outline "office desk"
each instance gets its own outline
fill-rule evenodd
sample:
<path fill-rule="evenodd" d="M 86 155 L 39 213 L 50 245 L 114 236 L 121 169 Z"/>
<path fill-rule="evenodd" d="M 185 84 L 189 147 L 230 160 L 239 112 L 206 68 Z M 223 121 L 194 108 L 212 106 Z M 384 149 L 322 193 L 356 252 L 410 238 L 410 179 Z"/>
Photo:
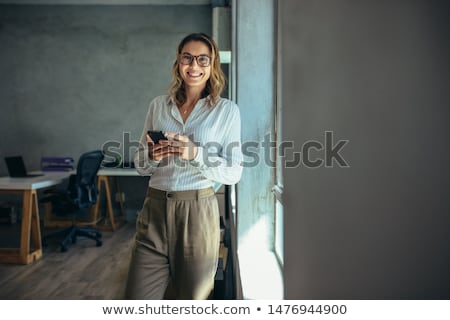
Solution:
<path fill-rule="evenodd" d="M 112 195 L 111 191 L 110 178 L 114 179 L 116 189 L 117 193 L 121 194 L 120 187 L 116 177 L 125 176 L 140 176 L 135 169 L 113 168 L 101 168 L 97 174 L 98 199 L 96 203 L 92 208 L 90 216 L 84 220 L 78 220 L 76 224 L 85 225 L 90 225 L 102 231 L 115 231 L 121 224 L 125 222 L 124 215 L 124 207 L 123 200 L 121 196 L 118 199 L 120 210 L 119 216 L 115 217 L 112 202 Z M 73 223 L 65 219 L 55 219 L 52 215 L 50 204 L 46 204 L 44 212 L 44 227 L 67 227 Z M 103 198 L 103 193 L 106 201 L 106 213 L 104 214 L 100 213 L 101 202 Z"/>
<path fill-rule="evenodd" d="M 63 183 L 73 172 L 47 172 L 43 176 L 26 178 L 20 178 L 0 177 L 0 194 L 15 194 L 22 195 L 22 216 L 20 248 L 0 248 L 0 263 L 13 263 L 28 264 L 42 257 L 42 246 L 39 216 L 39 209 L 37 193 L 38 190 L 54 186 Z M 99 190 L 99 195 L 104 191 L 107 202 L 107 209 L 110 225 L 112 231 L 116 230 L 117 225 L 112 206 L 110 187 L 108 177 L 129 176 L 139 176 L 135 169 L 100 169 L 98 173 L 97 185 Z M 94 221 L 98 221 L 100 217 L 99 201 L 93 208 Z M 122 216 L 124 213 L 123 202 L 121 197 L 119 201 Z M 116 180 L 118 193 L 120 193 L 119 183 Z M 43 223 L 48 223 L 47 216 Z M 63 226 L 57 224 L 52 226 Z M 70 220 L 68 223 L 73 224 Z"/>
<path fill-rule="evenodd" d="M 15 263 L 28 264 L 42 257 L 42 248 L 39 215 L 39 210 L 37 194 L 37 190 L 60 184 L 70 176 L 70 172 L 51 172 L 38 177 L 20 178 L 0 177 L 0 194 L 17 194 L 22 195 L 22 215 L 20 248 L 0 248 L 0 263 Z"/>
<path fill-rule="evenodd" d="M 124 207 L 123 200 L 121 195 L 120 186 L 116 178 L 115 180 L 115 184 L 117 192 L 120 196 L 118 200 L 120 208 L 120 217 L 118 221 L 116 221 L 113 210 L 109 180 L 109 178 L 114 178 L 124 176 L 139 176 L 135 168 L 101 168 L 98 173 L 97 185 L 99 192 L 99 198 L 104 191 L 107 204 L 107 215 L 109 219 L 109 223 L 110 227 L 107 226 L 97 225 L 98 228 L 102 230 L 109 230 L 114 231 L 117 229 L 118 225 L 124 222 Z M 94 217 L 98 220 L 100 215 L 99 210 L 100 205 L 98 200 L 94 210 Z"/>

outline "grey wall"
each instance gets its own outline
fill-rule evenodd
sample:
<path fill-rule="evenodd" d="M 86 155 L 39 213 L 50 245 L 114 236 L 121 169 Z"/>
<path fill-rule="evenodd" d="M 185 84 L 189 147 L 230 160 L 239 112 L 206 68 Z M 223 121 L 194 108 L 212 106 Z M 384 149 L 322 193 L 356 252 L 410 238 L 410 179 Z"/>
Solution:
<path fill-rule="evenodd" d="M 177 43 L 185 34 L 196 31 L 211 32 L 211 10 L 209 6 L 116 6 L 0 6 L 0 74 L 1 128 L 3 135 L 8 134 L 10 139 L 2 139 L 0 147 L 1 155 L 22 153 L 30 167 L 36 169 L 41 156 L 64 155 L 78 157 L 82 151 L 101 147 L 103 143 L 111 139 L 122 141 L 123 132 L 130 132 L 132 139 L 139 139 L 149 100 L 154 96 L 165 93 L 171 76 L 171 68 Z M 0 173 L 6 173 L 3 161 L 0 165 Z"/>
<path fill-rule="evenodd" d="M 29 169 L 38 169 L 41 156 L 70 156 L 77 159 L 81 153 L 93 149 L 101 148 L 104 143 L 111 140 L 123 142 L 124 131 L 130 133 L 130 141 L 137 141 L 140 136 L 149 101 L 157 95 L 165 94 L 171 77 L 171 66 L 175 57 L 175 48 L 183 36 L 191 32 L 202 32 L 211 33 L 211 6 L 38 6 L 26 5 L 20 6 L 0 5 L 0 130 L 2 137 L 0 141 L 0 156 L 22 154 Z M 5 164 L 0 160 L 0 176 L 7 174 Z M 129 154 L 127 148 L 123 153 L 125 157 Z"/>
<path fill-rule="evenodd" d="M 449 85 L 450 81 L 450 23 L 447 18 L 450 7 L 445 1 L 280 1 L 282 35 L 283 109 L 284 140 L 294 140 L 298 152 L 303 143 L 309 140 L 324 141 L 324 131 L 334 131 L 335 140 L 344 139 L 350 140 L 341 152 L 351 168 L 331 167 L 285 169 L 285 299 L 409 299 L 450 298 L 450 195 L 449 139 L 450 135 Z M 314 159 L 324 154 L 313 153 Z"/>

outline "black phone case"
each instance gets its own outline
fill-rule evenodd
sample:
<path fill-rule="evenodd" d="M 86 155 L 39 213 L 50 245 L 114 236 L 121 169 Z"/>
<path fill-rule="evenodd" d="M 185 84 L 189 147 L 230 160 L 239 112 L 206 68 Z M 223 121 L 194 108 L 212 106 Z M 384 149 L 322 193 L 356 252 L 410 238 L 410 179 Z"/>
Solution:
<path fill-rule="evenodd" d="M 162 131 L 152 131 L 150 130 L 147 132 L 148 134 L 155 144 L 159 143 L 160 140 L 167 140 L 167 139 L 164 135 Z"/>

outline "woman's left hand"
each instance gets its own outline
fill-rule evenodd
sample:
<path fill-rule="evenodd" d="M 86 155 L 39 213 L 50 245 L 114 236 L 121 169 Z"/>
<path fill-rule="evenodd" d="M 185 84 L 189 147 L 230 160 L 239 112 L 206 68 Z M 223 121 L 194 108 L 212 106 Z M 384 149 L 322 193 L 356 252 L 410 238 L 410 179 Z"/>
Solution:
<path fill-rule="evenodd" d="M 159 143 L 164 146 L 169 146 L 170 152 L 176 155 L 185 160 L 194 160 L 197 155 L 198 151 L 198 147 L 190 140 L 188 136 L 180 135 L 176 133 L 169 132 L 165 132 L 165 136 L 172 139 L 168 140 L 160 140 Z"/>

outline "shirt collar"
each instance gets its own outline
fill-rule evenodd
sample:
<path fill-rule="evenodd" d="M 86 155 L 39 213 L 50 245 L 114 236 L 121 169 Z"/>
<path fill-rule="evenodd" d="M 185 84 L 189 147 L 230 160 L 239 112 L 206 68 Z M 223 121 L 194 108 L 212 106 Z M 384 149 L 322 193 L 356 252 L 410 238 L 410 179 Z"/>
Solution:
<path fill-rule="evenodd" d="M 167 100 L 167 104 L 170 105 L 176 106 L 176 104 L 173 98 L 169 95 L 168 94 Z M 204 98 L 202 98 L 198 101 L 201 102 L 199 101 L 204 101 L 209 103 L 211 99 L 211 96 L 209 95 Z"/>

